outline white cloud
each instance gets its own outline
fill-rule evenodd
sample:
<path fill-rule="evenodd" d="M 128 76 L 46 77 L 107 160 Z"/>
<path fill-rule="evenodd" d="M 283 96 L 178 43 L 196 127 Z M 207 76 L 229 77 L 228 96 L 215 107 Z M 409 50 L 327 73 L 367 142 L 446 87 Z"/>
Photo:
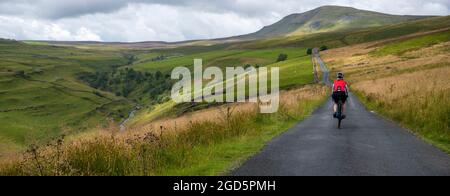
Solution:
<path fill-rule="evenodd" d="M 336 5 L 346 5 L 363 9 L 376 11 L 386 13 L 404 15 L 448 15 L 450 12 L 450 1 L 446 0 L 394 0 L 366 0 L 362 1 L 340 0 L 334 1 Z"/>
<path fill-rule="evenodd" d="M 431 0 L 427 1 L 417 0 L 367 0 L 363 1 L 349 0 L 320 0 L 316 1 L 296 0 L 133 0 L 129 1 L 123 0 L 20 0 L 0 0 L 0 37 L 19 39 L 58 40 L 71 40 L 78 41 L 82 40 L 99 41 L 150 41 L 154 40 L 175 41 L 190 39 L 198 39 L 217 38 L 250 33 L 274 22 L 289 14 L 303 12 L 324 5 L 335 5 L 350 6 L 358 8 L 394 14 L 425 15 L 448 15 L 450 11 L 450 0 Z"/>
<path fill-rule="evenodd" d="M 76 33 L 74 36 L 75 38 L 75 40 L 83 40 L 98 41 L 102 41 L 99 35 L 98 35 L 94 33 L 88 29 L 84 27 L 81 27 Z"/>
<path fill-rule="evenodd" d="M 223 37 L 246 33 L 258 30 L 263 25 L 260 19 L 242 17 L 235 13 L 216 13 L 197 11 L 192 9 L 161 5 L 132 4 L 112 14 L 102 13 L 94 14 L 73 18 L 65 18 L 55 21 L 44 19 L 39 20 L 28 17 L 21 18 L 8 16 L 0 16 L 0 28 L 9 31 L 0 31 L 0 37 L 5 37 L 19 39 L 58 40 L 78 41 L 82 40 L 95 41 L 125 41 L 130 42 L 156 40 L 175 41 L 179 41 L 189 39 L 198 39 Z"/>
<path fill-rule="evenodd" d="M 70 30 L 59 24 L 51 22 L 32 19 L 25 19 L 14 17 L 6 17 L 0 16 L 0 24 L 1 28 L 0 33 L 0 37 L 19 39 L 44 40 L 56 40 L 61 41 L 65 40 L 74 41 L 83 41 L 87 40 L 92 41 L 102 41 L 99 35 L 96 34 L 87 28 L 82 26 L 73 28 L 74 29 Z"/>

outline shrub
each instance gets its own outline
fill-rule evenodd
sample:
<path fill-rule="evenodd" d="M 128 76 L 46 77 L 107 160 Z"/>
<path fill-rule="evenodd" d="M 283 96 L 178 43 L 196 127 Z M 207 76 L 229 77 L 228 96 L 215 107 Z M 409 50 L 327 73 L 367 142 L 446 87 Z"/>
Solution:
<path fill-rule="evenodd" d="M 277 62 L 279 62 L 284 61 L 288 59 L 288 55 L 286 54 L 280 54 L 278 57 Z"/>
<path fill-rule="evenodd" d="M 21 70 L 16 72 L 15 71 L 15 75 L 16 77 L 25 78 L 27 77 L 25 71 Z"/>

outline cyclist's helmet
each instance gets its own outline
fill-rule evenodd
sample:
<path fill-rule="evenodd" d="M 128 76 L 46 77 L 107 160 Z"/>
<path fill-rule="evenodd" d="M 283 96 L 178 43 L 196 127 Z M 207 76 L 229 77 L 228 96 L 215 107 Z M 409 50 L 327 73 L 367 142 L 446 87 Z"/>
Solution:
<path fill-rule="evenodd" d="M 340 72 L 337 74 L 337 79 L 344 79 L 344 73 Z"/>

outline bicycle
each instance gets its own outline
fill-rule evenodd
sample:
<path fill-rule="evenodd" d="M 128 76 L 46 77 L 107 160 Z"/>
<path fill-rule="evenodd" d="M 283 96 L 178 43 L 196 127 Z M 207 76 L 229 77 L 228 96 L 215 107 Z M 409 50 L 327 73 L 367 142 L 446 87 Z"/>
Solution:
<path fill-rule="evenodd" d="M 339 100 L 338 105 L 337 103 L 338 108 L 337 112 L 336 117 L 338 120 L 338 129 L 341 129 L 342 121 L 343 120 L 345 119 L 345 115 L 343 113 L 343 104 L 342 100 Z"/>

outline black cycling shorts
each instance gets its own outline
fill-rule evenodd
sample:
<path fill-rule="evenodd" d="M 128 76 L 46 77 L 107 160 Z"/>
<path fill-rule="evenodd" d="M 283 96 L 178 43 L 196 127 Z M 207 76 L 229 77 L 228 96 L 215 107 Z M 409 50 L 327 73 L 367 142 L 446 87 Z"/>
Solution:
<path fill-rule="evenodd" d="M 334 92 L 332 96 L 333 99 L 335 103 L 338 103 L 340 99 L 344 104 L 345 104 L 347 100 L 348 96 L 347 95 L 345 92 Z"/>

